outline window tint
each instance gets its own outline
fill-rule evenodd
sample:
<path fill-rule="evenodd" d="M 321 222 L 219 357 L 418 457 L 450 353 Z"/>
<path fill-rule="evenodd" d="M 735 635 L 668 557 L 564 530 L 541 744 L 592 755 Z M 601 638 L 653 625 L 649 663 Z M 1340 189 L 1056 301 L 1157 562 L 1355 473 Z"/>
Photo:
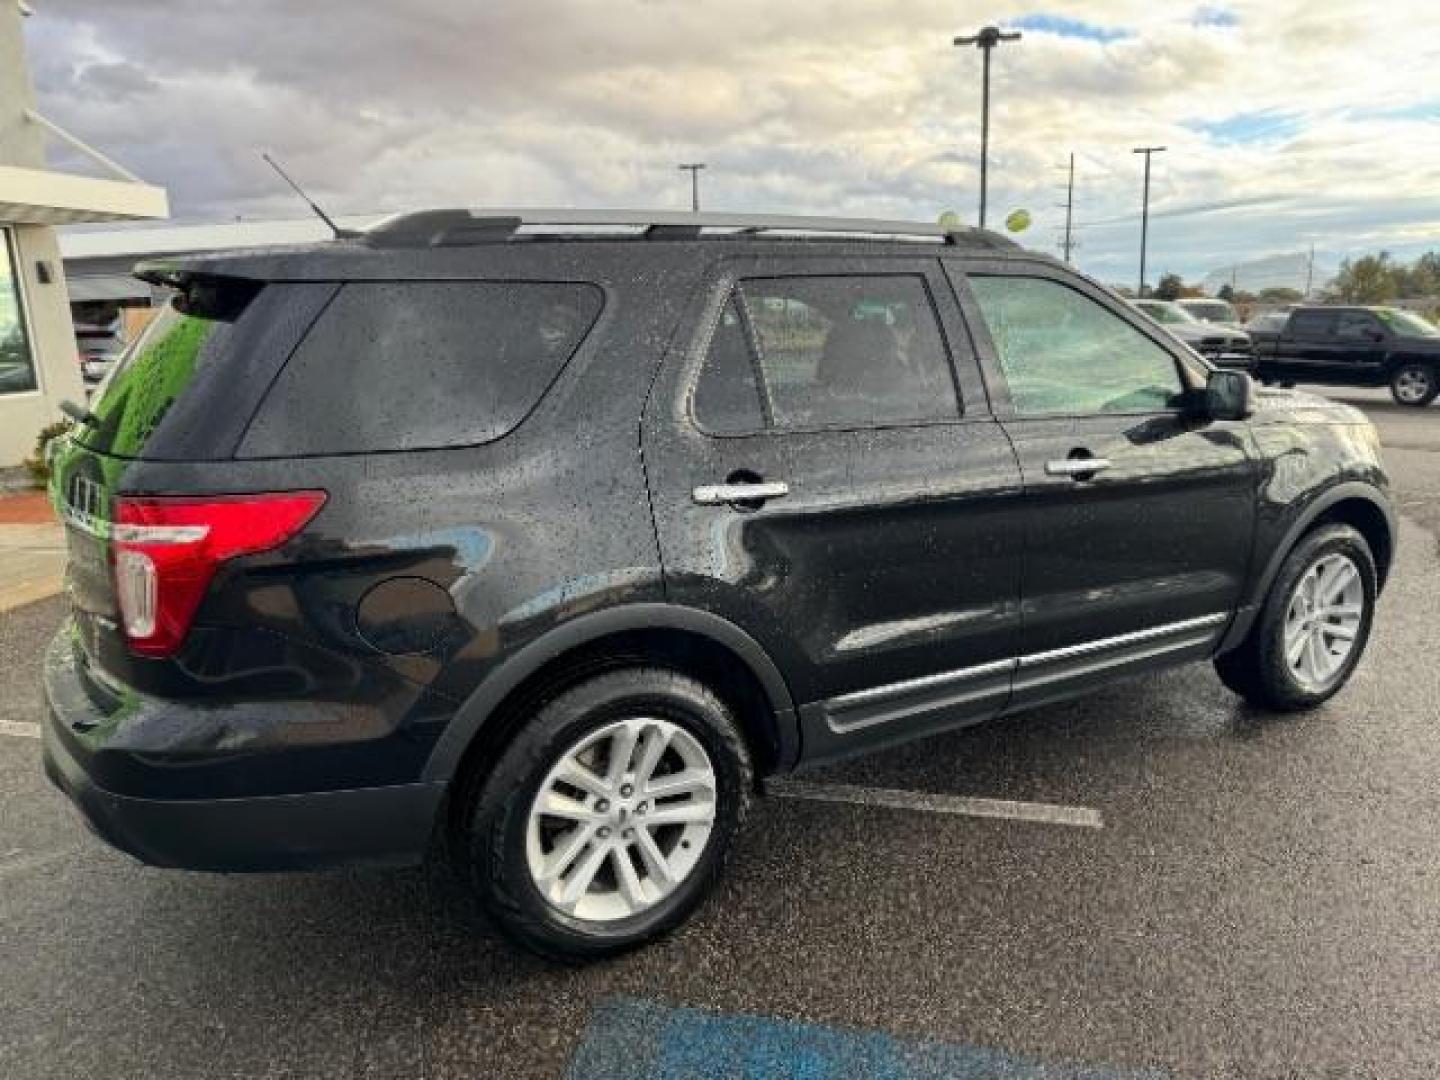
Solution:
<path fill-rule="evenodd" d="M 1377 333 L 1381 331 L 1378 321 L 1366 312 L 1341 312 L 1337 318 L 1334 330 L 1335 336 L 1348 340 L 1373 341 Z"/>
<path fill-rule="evenodd" d="M 1291 333 L 1296 337 L 1318 338 L 1328 336 L 1332 330 L 1334 319 L 1334 313 L 1323 311 L 1303 311 L 1292 314 L 1290 326 Z"/>
<path fill-rule="evenodd" d="M 1022 415 L 1075 414 L 1153 411 L 1169 408 L 1183 388 L 1175 361 L 1165 350 L 1103 306 L 1071 288 L 1039 277 L 970 277 L 969 281 L 996 347 L 1016 410 Z"/>
<path fill-rule="evenodd" d="M 274 456 L 419 449 L 478 444 L 500 438 L 516 426 L 538 402 L 593 325 L 603 303 L 600 289 L 589 285 L 540 283 L 408 283 L 346 284 L 287 363 L 246 437 L 243 456 Z"/>
<path fill-rule="evenodd" d="M 97 422 L 77 428 L 75 439 L 92 450 L 123 457 L 140 457 L 172 406 L 186 392 L 202 369 L 226 364 L 231 354 L 231 341 L 235 325 L 263 289 L 255 282 L 222 280 L 194 286 L 185 294 L 175 296 L 155 314 L 140 336 L 127 348 L 101 386 L 90 408 Z"/>
<path fill-rule="evenodd" d="M 0 394 L 30 391 L 37 389 L 34 363 L 28 339 L 18 280 L 17 264 L 12 247 L 11 233 L 0 228 Z"/>
<path fill-rule="evenodd" d="M 701 427 L 714 434 L 735 434 L 757 431 L 765 426 L 759 387 L 756 379 L 755 368 L 736 300 L 732 297 L 724 307 L 711 339 L 706 362 L 695 390 L 694 415 Z"/>
<path fill-rule="evenodd" d="M 736 315 L 749 322 L 758 351 L 763 397 L 774 427 L 782 429 L 899 424 L 954 418 L 958 413 L 957 395 L 942 336 L 923 278 L 913 275 L 752 278 L 741 283 Z M 731 350 L 750 349 L 739 321 L 731 328 L 723 320 L 697 396 L 697 417 L 704 424 L 700 394 L 715 395 L 703 385 L 723 363 L 739 369 Z"/>

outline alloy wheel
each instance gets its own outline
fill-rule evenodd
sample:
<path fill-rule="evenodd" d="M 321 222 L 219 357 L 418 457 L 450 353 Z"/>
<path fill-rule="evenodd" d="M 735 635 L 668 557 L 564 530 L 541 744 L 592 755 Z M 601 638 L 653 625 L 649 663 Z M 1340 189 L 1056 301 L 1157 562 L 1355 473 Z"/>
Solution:
<path fill-rule="evenodd" d="M 682 726 L 660 718 L 638 717 L 617 720 L 587 734 L 562 754 L 539 787 L 527 820 L 526 859 L 534 886 L 549 904 L 565 914 L 584 921 L 607 922 L 638 915 L 669 897 L 693 871 L 705 849 L 716 820 L 717 779 L 711 760 L 700 742 Z"/>
<path fill-rule="evenodd" d="M 1418 366 L 1411 366 L 1402 369 L 1396 374 L 1394 382 L 1394 392 L 1397 399 L 1406 404 L 1416 404 L 1424 401 L 1431 390 L 1431 376 L 1427 370 Z"/>
<path fill-rule="evenodd" d="M 1329 688 L 1340 675 L 1355 648 L 1365 610 L 1365 593 L 1359 569 L 1347 555 L 1335 553 L 1321 558 L 1302 575 L 1293 592 L 1284 623 L 1284 643 L 1286 664 L 1297 683 L 1308 692 L 1320 692 Z"/>

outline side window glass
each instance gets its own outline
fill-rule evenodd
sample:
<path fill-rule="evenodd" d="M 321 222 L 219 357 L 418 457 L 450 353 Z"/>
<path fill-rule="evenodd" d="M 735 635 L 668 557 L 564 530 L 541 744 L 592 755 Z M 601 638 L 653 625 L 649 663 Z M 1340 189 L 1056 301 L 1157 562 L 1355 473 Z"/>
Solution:
<path fill-rule="evenodd" d="M 1315 311 L 1295 312 L 1292 317 L 1291 328 L 1293 336 L 1300 338 L 1324 338 L 1331 332 L 1334 318 L 1331 312 Z"/>
<path fill-rule="evenodd" d="M 1335 336 L 1342 339 L 1354 341 L 1373 341 L 1380 330 L 1378 322 L 1366 312 L 1343 312 L 1338 317 L 1335 329 Z"/>
<path fill-rule="evenodd" d="M 724 307 L 711 339 L 705 363 L 694 393 L 693 404 L 694 418 L 701 428 L 713 434 L 737 434 L 758 431 L 765 427 L 759 387 L 756 379 L 755 368 L 736 300 L 733 296 Z"/>
<path fill-rule="evenodd" d="M 924 279 L 917 275 L 754 278 L 742 282 L 741 295 L 758 347 L 765 392 L 776 429 L 903 424 L 955 418 L 959 411 L 955 385 L 939 324 Z"/>
<path fill-rule="evenodd" d="M 1017 412 L 1023 416 L 1162 411 L 1173 407 L 1183 387 L 1174 357 L 1108 309 L 1078 291 L 1048 279 L 1016 276 L 974 276 L 968 279 L 990 333 Z"/>

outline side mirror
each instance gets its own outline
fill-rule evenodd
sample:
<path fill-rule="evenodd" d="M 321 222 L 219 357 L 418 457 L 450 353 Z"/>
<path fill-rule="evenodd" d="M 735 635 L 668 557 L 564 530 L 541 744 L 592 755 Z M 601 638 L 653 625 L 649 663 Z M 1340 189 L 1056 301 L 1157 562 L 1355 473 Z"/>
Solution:
<path fill-rule="evenodd" d="M 1244 420 L 1252 416 L 1256 410 L 1256 392 L 1254 382 L 1250 375 L 1244 372 L 1223 369 L 1210 371 L 1205 390 L 1205 415 L 1212 420 Z"/>

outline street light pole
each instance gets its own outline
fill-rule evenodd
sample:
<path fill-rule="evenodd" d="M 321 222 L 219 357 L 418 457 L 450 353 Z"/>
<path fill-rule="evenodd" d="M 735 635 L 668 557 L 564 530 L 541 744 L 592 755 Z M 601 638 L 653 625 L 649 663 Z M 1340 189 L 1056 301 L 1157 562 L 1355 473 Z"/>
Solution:
<path fill-rule="evenodd" d="M 1151 169 L 1151 158 L 1154 153 L 1163 152 L 1168 148 L 1162 146 L 1137 147 L 1131 152 L 1145 155 L 1144 180 L 1144 191 L 1142 203 L 1142 230 L 1140 252 L 1139 281 L 1137 292 L 1137 299 L 1144 299 L 1147 239 L 1148 241 L 1148 210 Z"/>
<path fill-rule="evenodd" d="M 678 165 L 679 171 L 688 171 L 691 176 L 692 204 L 692 212 L 698 213 L 700 208 L 699 200 L 698 177 L 700 171 L 706 168 L 706 163 L 688 163 Z"/>
<path fill-rule="evenodd" d="M 1067 265 L 1071 264 L 1072 253 L 1074 245 L 1072 232 L 1074 185 L 1074 156 L 1072 152 L 1069 156 L 1069 173 L 1067 189 L 1066 215 L 1063 248 L 1064 260 Z"/>
<path fill-rule="evenodd" d="M 980 169 L 979 226 L 983 229 L 986 223 L 988 168 L 988 144 L 991 53 L 1001 42 L 1018 41 L 1022 36 L 1020 32 L 1002 33 L 996 26 L 987 26 L 974 35 L 954 37 L 953 43 L 956 47 L 973 45 L 981 50 L 983 55 L 982 96 L 982 139 Z"/>

